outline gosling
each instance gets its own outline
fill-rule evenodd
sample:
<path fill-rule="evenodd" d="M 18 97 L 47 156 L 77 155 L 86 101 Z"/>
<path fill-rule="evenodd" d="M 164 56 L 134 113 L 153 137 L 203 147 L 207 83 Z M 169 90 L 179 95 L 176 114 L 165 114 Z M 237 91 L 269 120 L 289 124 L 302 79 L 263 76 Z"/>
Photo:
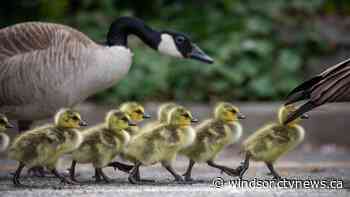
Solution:
<path fill-rule="evenodd" d="M 18 167 L 14 174 L 13 181 L 14 185 L 17 186 L 23 185 L 19 181 L 21 172 L 25 166 L 30 168 L 37 166 L 42 166 L 48 169 L 58 178 L 64 183 L 71 184 L 76 184 L 57 172 L 56 166 L 59 158 L 63 155 L 71 152 L 79 147 L 83 140 L 82 133 L 77 129 L 83 126 L 87 126 L 86 122 L 81 119 L 81 115 L 76 111 L 72 109 L 61 109 L 56 114 L 54 120 L 54 124 L 50 124 L 27 131 L 19 135 L 12 144 L 9 149 L 9 157 L 19 162 Z"/>
<path fill-rule="evenodd" d="M 164 123 L 143 132 L 133 138 L 127 147 L 126 152 L 134 161 L 135 165 L 129 175 L 129 182 L 136 184 L 155 180 L 149 180 L 141 179 L 140 176 L 139 169 L 141 165 L 152 165 L 160 162 L 165 169 L 170 172 L 175 179 L 175 181 L 182 182 L 184 178 L 173 169 L 172 164 L 173 160 L 175 160 L 178 151 L 193 143 L 195 137 L 195 133 L 191 126 L 191 122 L 197 122 L 197 120 L 193 118 L 191 112 L 183 107 L 173 107 L 169 113 L 167 123 Z"/>
<path fill-rule="evenodd" d="M 157 116 L 157 120 L 148 123 L 141 129 L 143 130 L 147 130 L 153 127 L 155 127 L 161 124 L 166 123 L 167 123 L 168 115 L 169 111 L 173 108 L 181 105 L 179 105 L 173 102 L 169 102 L 161 104 L 158 108 Z"/>
<path fill-rule="evenodd" d="M 84 141 L 80 147 L 72 153 L 72 162 L 70 170 L 70 177 L 73 181 L 78 182 L 75 178 L 75 167 L 77 163 L 91 163 L 95 169 L 95 178 L 96 182 L 100 182 L 102 177 L 103 181 L 107 183 L 111 181 L 109 177 L 102 172 L 102 168 L 106 167 L 118 154 L 122 152 L 124 148 L 130 139 L 130 135 L 125 129 L 129 128 L 129 126 L 134 126 L 129 117 L 124 113 L 119 110 L 112 110 L 107 113 L 104 124 L 100 124 L 88 129 L 84 131 Z"/>
<path fill-rule="evenodd" d="M 192 169 L 195 163 L 199 163 L 206 162 L 210 166 L 219 169 L 223 172 L 231 176 L 237 176 L 237 170 L 221 165 L 215 163 L 214 161 L 218 154 L 223 150 L 225 146 L 235 143 L 239 140 L 242 134 L 242 127 L 238 121 L 239 119 L 243 119 L 246 117 L 240 112 L 239 108 L 229 103 L 223 102 L 219 102 L 215 107 L 213 113 L 214 117 L 205 121 L 196 127 L 195 126 L 196 136 L 194 143 L 188 147 L 180 151 L 180 154 L 185 155 L 189 160 L 189 164 L 187 169 L 184 175 L 185 181 L 194 181 L 191 177 Z"/>
<path fill-rule="evenodd" d="M 305 114 L 287 124 L 284 124 L 285 121 L 291 113 L 295 112 L 297 108 L 293 105 L 281 106 L 278 113 L 278 122 L 274 123 L 268 124 L 258 130 L 246 139 L 243 143 L 243 151 L 245 154 L 245 160 L 237 169 L 240 179 L 242 179 L 244 174 L 249 167 L 249 160 L 252 159 L 256 161 L 263 161 L 266 165 L 275 179 L 280 180 L 281 176 L 275 171 L 274 166 L 275 161 L 283 155 L 287 153 L 294 148 L 303 141 L 304 137 L 304 129 L 298 124 L 302 119 L 306 119 L 309 117 Z"/>
<path fill-rule="evenodd" d="M 0 114 L 0 152 L 2 152 L 6 151 L 8 147 L 10 142 L 10 138 L 9 137 L 5 132 L 8 128 L 13 128 L 13 125 L 9 123 L 9 122 L 6 116 L 2 114 Z"/>

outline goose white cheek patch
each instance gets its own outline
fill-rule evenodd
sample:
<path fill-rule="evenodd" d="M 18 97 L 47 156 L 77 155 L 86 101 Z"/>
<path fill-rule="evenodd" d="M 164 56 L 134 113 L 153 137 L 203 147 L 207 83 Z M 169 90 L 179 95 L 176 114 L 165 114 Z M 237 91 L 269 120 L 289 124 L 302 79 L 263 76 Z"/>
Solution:
<path fill-rule="evenodd" d="M 174 41 L 173 37 L 171 35 L 167 34 L 162 34 L 160 43 L 158 47 L 158 51 L 164 54 L 180 58 L 183 58 L 182 54 L 179 52 Z"/>

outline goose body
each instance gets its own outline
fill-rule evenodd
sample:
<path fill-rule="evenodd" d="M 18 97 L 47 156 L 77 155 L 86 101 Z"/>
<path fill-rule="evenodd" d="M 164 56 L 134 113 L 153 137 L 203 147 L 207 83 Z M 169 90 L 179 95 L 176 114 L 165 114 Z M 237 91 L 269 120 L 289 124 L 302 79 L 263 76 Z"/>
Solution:
<path fill-rule="evenodd" d="M 105 89 L 113 85 L 126 75 L 130 67 L 132 60 L 132 54 L 130 49 L 120 46 L 102 46 L 95 43 L 82 33 L 67 26 L 49 23 L 33 22 L 29 22 L 5 28 L 0 30 L 0 79 L 2 82 L 0 88 L 0 110 L 6 114 L 17 119 L 30 120 L 35 120 L 45 118 L 50 116 L 62 106 L 72 106 L 84 100 L 88 97 L 97 92 Z M 42 104 L 46 104 L 44 108 Z"/>
<path fill-rule="evenodd" d="M 140 38 L 145 44 L 161 53 L 180 58 L 192 58 L 212 64 L 212 59 L 206 55 L 183 34 L 169 31 L 157 31 L 147 26 L 142 20 L 131 17 L 122 17 L 115 20 L 110 27 L 105 45 L 98 44 L 79 31 L 64 25 L 40 22 L 32 22 L 22 23 L 0 29 L 0 111 L 11 118 L 24 122 L 19 126 L 21 131 L 29 128 L 31 121 L 51 117 L 59 108 L 73 106 L 98 92 L 108 88 L 115 84 L 127 74 L 132 63 L 132 51 L 127 47 L 128 36 L 132 34 Z"/>

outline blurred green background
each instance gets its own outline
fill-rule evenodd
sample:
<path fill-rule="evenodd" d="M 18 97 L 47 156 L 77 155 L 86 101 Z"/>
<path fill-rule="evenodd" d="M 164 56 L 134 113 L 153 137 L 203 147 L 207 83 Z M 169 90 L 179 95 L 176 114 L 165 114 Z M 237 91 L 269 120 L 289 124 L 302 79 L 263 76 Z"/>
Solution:
<path fill-rule="evenodd" d="M 114 87 L 91 98 L 91 100 L 105 102 L 125 100 L 156 101 L 161 101 L 174 99 L 182 101 L 196 101 L 206 102 L 215 100 L 270 101 L 283 99 L 290 90 L 311 74 L 320 71 L 318 60 L 325 55 L 334 54 L 350 44 L 342 40 L 341 34 L 342 26 L 350 21 L 341 20 L 350 14 L 350 1 L 346 0 L 329 1 L 323 0 L 167 0 L 128 1 L 114 0 L 23 0 L 11 1 L 7 0 L 2 2 L 0 10 L 0 26 L 3 27 L 25 21 L 48 21 L 70 25 L 82 31 L 95 40 L 103 42 L 111 22 L 119 16 L 127 15 L 140 17 L 153 27 L 157 29 L 173 29 L 188 33 L 198 44 L 202 48 L 217 61 L 212 65 L 205 65 L 187 60 L 178 60 L 160 55 L 149 49 L 138 40 L 133 38 L 130 45 L 134 52 L 134 64 L 128 76 L 121 82 Z"/>

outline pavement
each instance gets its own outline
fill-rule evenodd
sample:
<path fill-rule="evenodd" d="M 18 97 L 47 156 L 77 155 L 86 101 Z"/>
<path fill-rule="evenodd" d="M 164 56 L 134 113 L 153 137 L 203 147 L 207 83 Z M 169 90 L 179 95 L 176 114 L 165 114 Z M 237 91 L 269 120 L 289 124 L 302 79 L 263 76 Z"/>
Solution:
<path fill-rule="evenodd" d="M 205 164 L 194 165 L 193 176 L 195 182 L 186 184 L 182 183 L 174 183 L 170 174 L 159 165 L 149 166 L 140 168 L 142 177 L 156 180 L 155 184 L 135 185 L 128 183 L 127 174 L 113 169 L 104 169 L 107 175 L 113 179 L 113 183 L 105 184 L 101 183 L 97 184 L 93 181 L 93 168 L 89 165 L 78 165 L 77 170 L 79 175 L 77 178 L 82 184 L 72 186 L 62 184 L 55 178 L 50 177 L 44 178 L 29 177 L 24 170 L 21 181 L 26 187 L 17 188 L 12 185 L 10 172 L 14 171 L 16 167 L 16 162 L 6 159 L 5 155 L 0 156 L 0 197 L 29 197 L 40 196 L 44 197 L 73 196 L 81 197 L 88 196 L 108 197 L 113 196 L 151 196 L 155 197 L 176 196 L 239 196 L 245 197 L 256 196 L 344 196 L 350 196 L 350 160 L 349 137 L 346 129 L 349 122 L 345 121 L 350 106 L 339 105 L 322 108 L 318 111 L 312 112 L 310 122 L 304 124 L 307 134 L 303 143 L 296 149 L 278 161 L 275 167 L 283 178 L 284 184 L 272 183 L 266 167 L 260 162 L 252 162 L 243 183 L 236 177 L 231 177 L 221 173 L 216 169 L 211 168 Z M 248 117 L 243 123 L 245 130 L 243 138 L 263 124 L 272 120 L 279 103 L 268 104 L 239 104 Z M 243 157 L 239 152 L 239 144 L 227 148 L 217 159 L 218 163 L 232 167 L 238 167 Z M 106 106 L 85 105 L 79 106 L 85 118 L 92 124 L 101 121 L 106 110 L 110 108 Z M 210 112 L 210 108 L 197 105 L 190 105 L 194 112 L 200 119 Z M 187 159 L 179 156 L 174 165 L 176 170 L 183 173 L 187 165 Z M 61 160 L 59 169 L 62 173 L 69 166 L 70 160 L 68 156 Z M 146 109 L 154 113 L 156 104 L 146 104 Z M 321 186 L 318 181 L 326 184 Z"/>

